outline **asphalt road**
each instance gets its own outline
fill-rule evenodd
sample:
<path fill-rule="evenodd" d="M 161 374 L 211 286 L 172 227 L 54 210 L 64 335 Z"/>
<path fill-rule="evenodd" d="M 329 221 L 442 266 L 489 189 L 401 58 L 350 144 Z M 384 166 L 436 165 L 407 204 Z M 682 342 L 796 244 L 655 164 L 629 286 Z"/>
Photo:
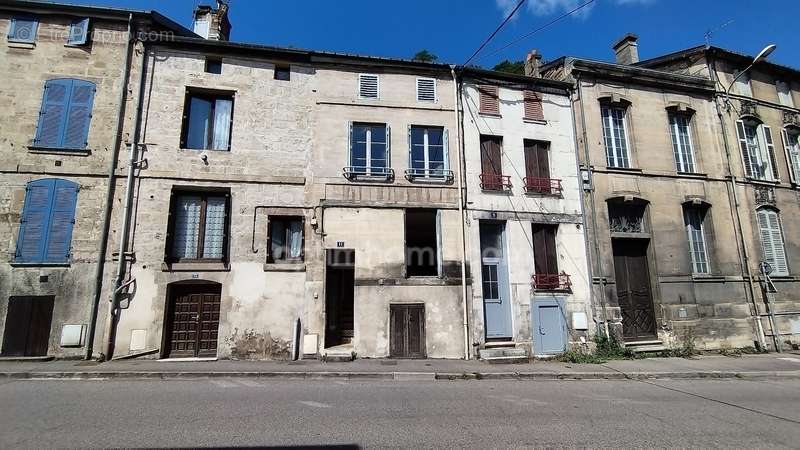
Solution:
<path fill-rule="evenodd" d="M 222 378 L 218 379 L 109 381 L 25 380 L 0 382 L 0 448 L 41 447 L 178 447 L 213 446 L 224 447 L 342 445 L 349 447 L 464 447 L 487 448 L 566 446 L 614 447 L 681 447 L 800 448 L 800 381 L 755 381 L 733 380 L 707 381 L 472 381 L 404 382 L 306 381 Z"/>

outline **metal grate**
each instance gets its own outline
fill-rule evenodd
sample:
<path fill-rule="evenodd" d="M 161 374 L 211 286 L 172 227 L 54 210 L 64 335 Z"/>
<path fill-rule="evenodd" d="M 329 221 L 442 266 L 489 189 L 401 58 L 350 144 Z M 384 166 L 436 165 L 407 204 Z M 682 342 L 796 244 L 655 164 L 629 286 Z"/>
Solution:
<path fill-rule="evenodd" d="M 378 99 L 379 95 L 379 84 L 378 75 L 370 74 L 359 74 L 359 97 L 361 98 Z"/>
<path fill-rule="evenodd" d="M 436 80 L 432 78 L 417 78 L 417 101 L 424 102 L 436 102 Z"/>

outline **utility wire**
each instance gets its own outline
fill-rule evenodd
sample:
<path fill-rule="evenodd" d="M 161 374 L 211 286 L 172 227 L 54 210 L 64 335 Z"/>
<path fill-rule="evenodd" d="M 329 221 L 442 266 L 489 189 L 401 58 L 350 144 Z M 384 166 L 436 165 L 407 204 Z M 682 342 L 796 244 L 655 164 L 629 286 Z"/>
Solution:
<path fill-rule="evenodd" d="M 592 4 L 596 0 L 589 0 L 584 3 L 565 13 L 555 18 L 549 22 L 516 39 L 503 46 L 496 49 L 490 53 L 482 56 L 481 59 L 483 59 L 498 54 L 509 47 L 518 43 L 528 38 L 541 31 L 571 15 Z"/>
<path fill-rule="evenodd" d="M 461 66 L 465 66 L 475 58 L 475 57 L 495 36 L 506 24 L 514 15 L 520 8 L 524 4 L 526 0 L 520 0 L 516 6 L 499 26 L 495 30 L 466 61 Z"/>

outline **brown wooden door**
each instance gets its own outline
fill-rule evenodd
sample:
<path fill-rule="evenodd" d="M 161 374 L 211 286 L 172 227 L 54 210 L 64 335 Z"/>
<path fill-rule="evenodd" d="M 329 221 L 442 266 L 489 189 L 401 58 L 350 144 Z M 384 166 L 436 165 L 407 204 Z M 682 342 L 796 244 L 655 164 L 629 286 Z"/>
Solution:
<path fill-rule="evenodd" d="M 647 258 L 648 240 L 622 239 L 613 239 L 613 249 L 618 303 L 621 309 L 624 340 L 629 341 L 656 338 L 656 324 Z"/>
<path fill-rule="evenodd" d="M 54 297 L 11 297 L 9 300 L 5 324 L 5 328 L 1 355 L 6 356 L 46 356 L 48 351 L 54 303 Z"/>
<path fill-rule="evenodd" d="M 397 358 L 425 358 L 426 354 L 425 335 L 425 326 L 424 305 L 390 305 L 390 357 Z"/>
<path fill-rule="evenodd" d="M 181 357 L 216 356 L 220 311 L 220 299 L 221 289 L 220 285 L 202 284 L 186 285 L 173 287 L 168 327 L 168 356 L 175 357 Z"/>

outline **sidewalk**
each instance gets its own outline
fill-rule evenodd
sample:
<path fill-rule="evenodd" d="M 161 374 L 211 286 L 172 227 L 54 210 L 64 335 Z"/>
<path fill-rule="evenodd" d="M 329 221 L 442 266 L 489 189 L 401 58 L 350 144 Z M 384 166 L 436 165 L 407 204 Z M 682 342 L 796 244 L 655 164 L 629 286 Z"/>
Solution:
<path fill-rule="evenodd" d="M 75 379 L 99 379 L 249 377 L 296 379 L 318 379 L 323 378 L 408 381 L 413 380 L 452 380 L 511 379 L 544 380 L 648 379 L 663 378 L 702 379 L 708 378 L 785 379 L 800 379 L 800 353 L 791 353 L 743 356 L 738 358 L 721 356 L 700 356 L 692 359 L 676 358 L 657 358 L 611 361 L 604 364 L 572 364 L 559 362 L 539 361 L 523 364 L 495 365 L 477 361 L 447 360 L 391 360 L 361 359 L 351 362 L 324 362 L 313 360 L 291 362 L 269 361 L 190 361 L 126 360 L 101 363 L 78 361 L 0 361 L 0 379 L 62 378 Z"/>

